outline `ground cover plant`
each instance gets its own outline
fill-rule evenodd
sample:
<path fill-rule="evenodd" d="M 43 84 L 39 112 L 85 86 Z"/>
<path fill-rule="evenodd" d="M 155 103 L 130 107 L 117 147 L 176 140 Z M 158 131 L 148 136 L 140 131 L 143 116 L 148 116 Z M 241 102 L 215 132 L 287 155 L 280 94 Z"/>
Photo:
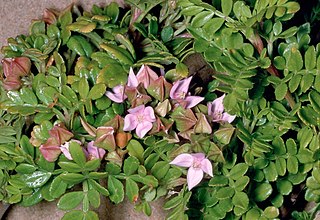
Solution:
<path fill-rule="evenodd" d="M 280 0 L 212 1 L 190 0 L 151 1 L 130 0 L 111 4 L 103 8 L 94 5 L 89 13 L 73 5 L 60 12 L 45 9 L 42 19 L 32 21 L 29 34 L 7 39 L 9 44 L 0 50 L 3 54 L 0 89 L 0 200 L 5 203 L 32 206 L 44 200 L 51 201 L 58 199 L 58 208 L 67 211 L 63 219 L 98 219 L 98 214 L 92 210 L 100 206 L 100 195 L 106 196 L 116 205 L 126 198 L 147 215 L 152 215 L 149 203 L 163 197 L 167 200 L 163 208 L 168 211 L 167 219 L 313 219 L 319 209 L 320 193 L 320 139 L 319 132 L 320 110 L 320 48 L 317 24 L 320 5 L 316 3 L 310 8 L 296 1 Z"/>

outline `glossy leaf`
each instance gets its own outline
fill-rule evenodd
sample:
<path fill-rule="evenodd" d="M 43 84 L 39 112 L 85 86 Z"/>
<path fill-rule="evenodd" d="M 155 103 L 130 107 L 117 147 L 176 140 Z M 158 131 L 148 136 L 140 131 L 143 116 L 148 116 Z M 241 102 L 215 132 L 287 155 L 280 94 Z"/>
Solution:
<path fill-rule="evenodd" d="M 76 208 L 82 201 L 84 197 L 84 193 L 82 191 L 78 191 L 76 192 L 71 192 L 67 193 L 60 198 L 57 204 L 58 208 L 62 210 L 70 210 Z"/>
<path fill-rule="evenodd" d="M 113 176 L 111 174 L 108 178 L 108 190 L 110 194 L 110 196 L 109 197 L 111 201 L 117 204 L 123 201 L 124 197 L 124 188 L 122 182 L 117 179 Z"/>

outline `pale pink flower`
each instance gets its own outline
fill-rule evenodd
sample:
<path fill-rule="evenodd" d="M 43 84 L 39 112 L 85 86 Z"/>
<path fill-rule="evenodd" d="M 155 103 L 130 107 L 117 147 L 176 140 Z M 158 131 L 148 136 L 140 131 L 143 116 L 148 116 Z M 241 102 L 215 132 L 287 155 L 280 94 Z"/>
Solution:
<path fill-rule="evenodd" d="M 191 154 L 184 153 L 179 155 L 174 159 L 174 160 L 169 163 L 175 165 L 182 167 L 189 167 L 188 171 L 187 176 L 188 189 L 190 190 L 202 181 L 203 175 L 204 172 L 213 177 L 212 165 L 210 161 L 206 158 L 205 159 L 205 154 L 201 153 L 199 153 Z"/>
<path fill-rule="evenodd" d="M 152 126 L 152 123 L 156 121 L 153 108 L 149 106 L 145 108 L 144 104 L 139 106 L 128 110 L 129 114 L 125 116 L 124 122 L 124 126 L 123 131 L 130 131 L 136 129 L 136 133 L 141 139 L 145 136 L 147 132 L 151 130 Z"/>
<path fill-rule="evenodd" d="M 89 160 L 96 159 L 103 159 L 104 156 L 106 152 L 104 149 L 94 146 L 94 141 L 92 141 L 88 143 L 87 147 L 87 151 Z"/>
<path fill-rule="evenodd" d="M 107 91 L 106 94 L 107 97 L 111 100 L 117 103 L 121 103 L 128 97 L 125 94 L 125 87 L 122 85 L 117 85 L 119 86 L 115 86 L 112 90 L 112 93 L 111 91 Z"/>
<path fill-rule="evenodd" d="M 195 106 L 205 99 L 204 98 L 199 96 L 190 96 L 188 92 L 189 87 L 192 77 L 190 77 L 188 78 L 174 82 L 173 86 L 170 92 L 170 97 L 175 100 L 179 103 L 184 103 L 185 101 L 185 108 L 191 108 Z"/>
<path fill-rule="evenodd" d="M 224 112 L 223 100 L 225 96 L 225 94 L 220 97 L 216 99 L 212 102 L 207 104 L 208 108 L 208 115 L 212 117 L 212 121 L 215 122 L 227 122 L 231 123 L 236 117 L 236 116 L 228 114 L 227 112 Z"/>

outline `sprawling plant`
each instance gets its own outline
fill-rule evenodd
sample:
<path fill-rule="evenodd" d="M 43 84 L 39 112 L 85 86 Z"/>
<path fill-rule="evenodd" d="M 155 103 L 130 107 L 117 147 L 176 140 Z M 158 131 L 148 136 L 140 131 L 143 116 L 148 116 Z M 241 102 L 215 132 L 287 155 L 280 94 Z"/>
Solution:
<path fill-rule="evenodd" d="M 167 219 L 312 219 L 317 211 L 320 198 L 319 136 L 320 106 L 320 70 L 319 46 L 312 45 L 311 27 L 317 19 L 317 5 L 304 23 L 292 26 L 300 6 L 297 1 L 255 0 L 242 1 L 224 0 L 203 1 L 199 0 L 146 1 L 130 0 L 123 9 L 114 2 L 104 8 L 94 6 L 90 12 L 83 12 L 75 6 L 70 6 L 58 14 L 46 9 L 42 19 L 33 21 L 28 35 L 8 39 L 8 45 L 2 48 L 3 55 L 0 94 L 0 200 L 6 203 L 32 206 L 43 200 L 52 201 L 59 198 L 58 208 L 67 211 L 63 219 L 99 219 L 93 209 L 100 206 L 100 196 L 104 195 L 117 204 L 123 201 L 125 196 L 147 215 L 151 215 L 150 202 L 162 197 L 168 199 L 163 208 L 168 211 Z M 308 212 L 304 208 L 311 202 L 315 208 Z M 82 209 L 76 209 L 82 203 Z"/>

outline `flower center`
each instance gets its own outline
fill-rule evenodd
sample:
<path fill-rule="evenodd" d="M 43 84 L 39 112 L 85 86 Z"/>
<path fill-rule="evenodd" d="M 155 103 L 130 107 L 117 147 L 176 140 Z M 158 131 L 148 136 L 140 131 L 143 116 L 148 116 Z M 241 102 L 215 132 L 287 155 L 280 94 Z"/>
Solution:
<path fill-rule="evenodd" d="M 137 114 L 137 119 L 138 123 L 142 123 L 144 120 L 144 115 L 143 114 L 139 114 L 138 116 Z"/>
<path fill-rule="evenodd" d="M 192 167 L 193 165 L 193 168 L 196 168 L 200 169 L 201 167 L 201 161 L 197 159 L 194 159 L 193 163 Z"/>
<path fill-rule="evenodd" d="M 181 99 L 185 99 L 186 93 L 184 92 L 180 92 L 178 95 L 179 98 Z"/>

